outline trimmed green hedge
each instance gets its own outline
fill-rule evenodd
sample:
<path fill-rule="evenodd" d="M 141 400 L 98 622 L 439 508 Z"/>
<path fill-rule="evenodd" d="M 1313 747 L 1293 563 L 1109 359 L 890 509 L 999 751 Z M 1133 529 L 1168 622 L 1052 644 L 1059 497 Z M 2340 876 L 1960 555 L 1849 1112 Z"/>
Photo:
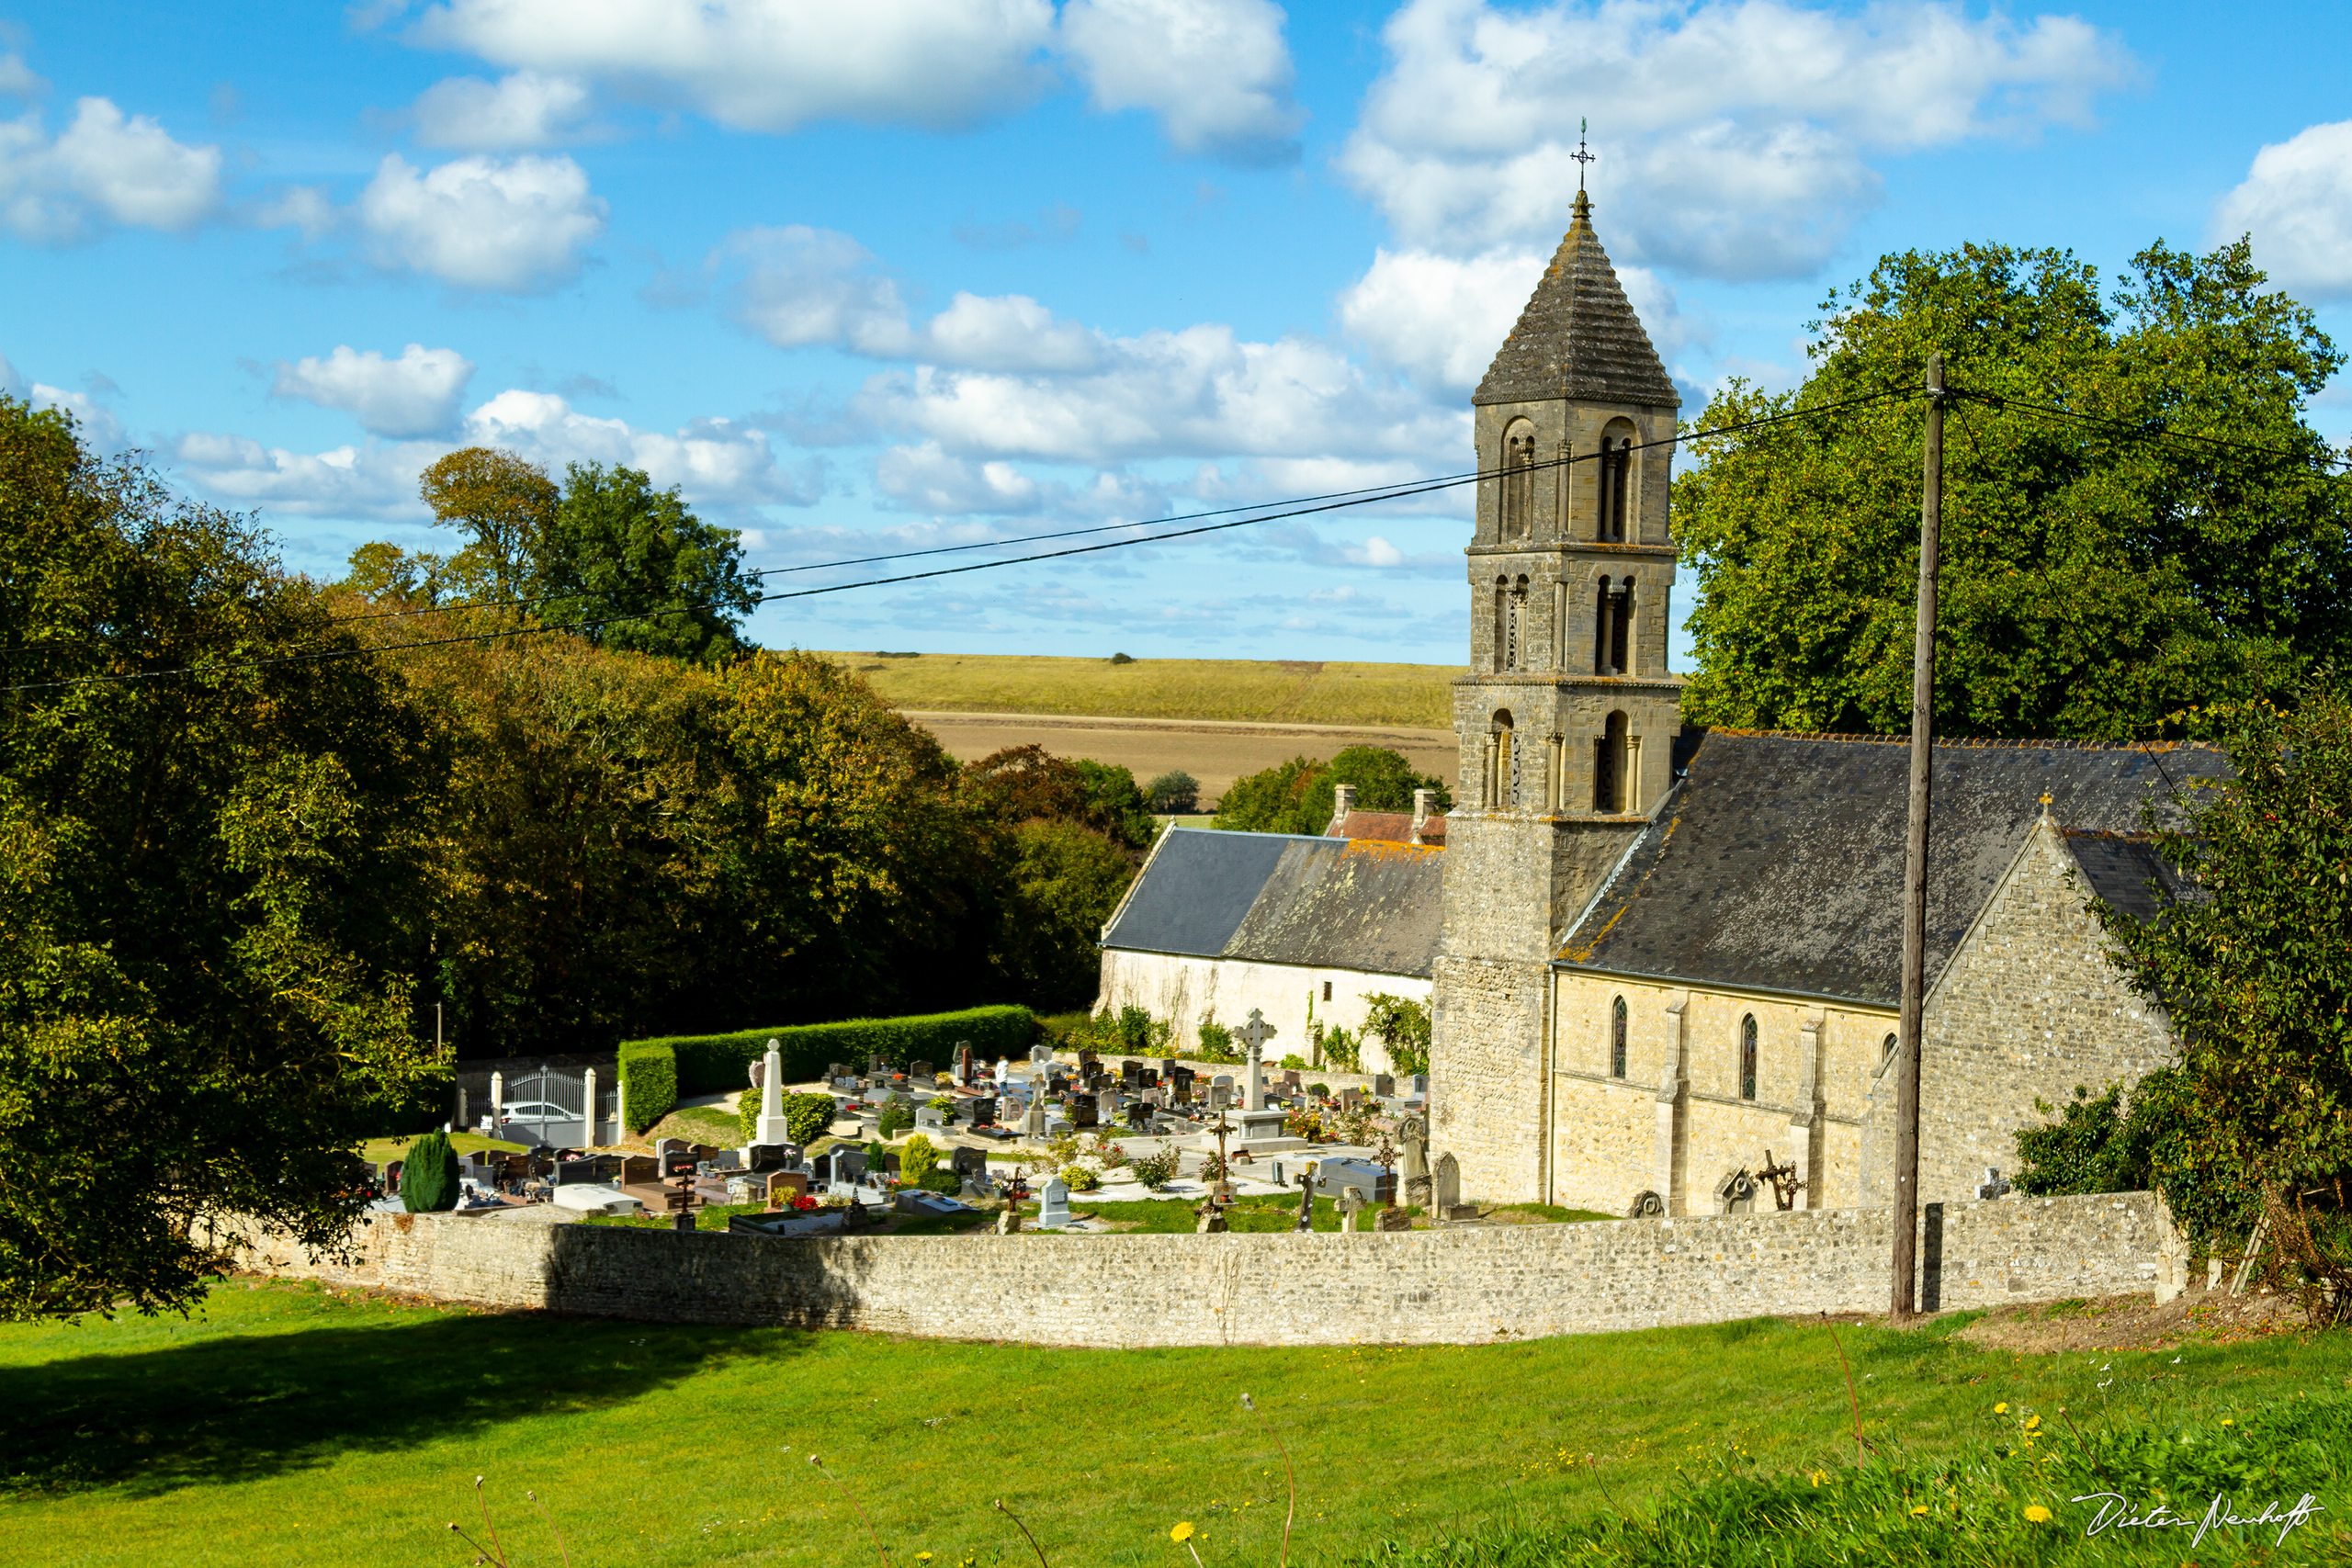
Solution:
<path fill-rule="evenodd" d="M 642 1133 L 655 1124 L 675 1108 L 678 1093 L 678 1070 L 674 1053 L 662 1042 L 625 1042 L 618 1051 L 618 1073 L 622 1089 L 624 1113 L 631 1130 Z"/>
<path fill-rule="evenodd" d="M 901 1070 L 920 1057 L 944 1068 L 959 1042 L 969 1042 L 977 1054 L 993 1057 L 1025 1051 L 1036 1038 L 1036 1020 L 1027 1008 L 1003 1005 L 941 1014 L 844 1021 L 833 1023 L 747 1030 L 725 1034 L 665 1037 L 626 1043 L 623 1051 L 666 1045 L 675 1055 L 679 1094 L 721 1092 L 746 1087 L 748 1063 L 762 1056 L 770 1038 L 778 1041 L 786 1082 L 819 1077 L 830 1063 L 842 1060 L 863 1073 L 869 1055 L 877 1055 Z"/>
<path fill-rule="evenodd" d="M 661 1037 L 623 1043 L 618 1051 L 628 1118 L 633 1129 L 642 1132 L 673 1109 L 680 1094 L 715 1093 L 746 1088 L 748 1064 L 763 1055 L 769 1039 L 778 1041 L 786 1082 L 819 1077 L 831 1062 L 842 1061 L 863 1072 L 869 1056 L 877 1055 L 902 1070 L 919 1057 L 944 1069 L 959 1043 L 970 1043 L 976 1055 L 990 1058 L 1024 1053 L 1038 1036 L 1036 1017 L 1023 1006 L 996 1006 L 944 1013 L 744 1031 L 717 1035 Z"/>
<path fill-rule="evenodd" d="M 830 1093 L 791 1093 L 782 1097 L 782 1110 L 792 1142 L 805 1146 L 828 1133 L 836 1112 L 835 1100 Z M 762 1100 L 761 1096 L 747 1089 L 738 1102 L 742 1143 L 746 1146 L 755 1142 Z"/>

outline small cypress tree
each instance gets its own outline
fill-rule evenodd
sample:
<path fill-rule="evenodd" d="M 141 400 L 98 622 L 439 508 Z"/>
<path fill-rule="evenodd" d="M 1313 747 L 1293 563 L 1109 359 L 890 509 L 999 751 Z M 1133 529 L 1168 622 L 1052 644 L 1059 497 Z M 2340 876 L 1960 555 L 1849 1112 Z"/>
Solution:
<path fill-rule="evenodd" d="M 456 1152 L 446 1134 L 435 1131 L 418 1138 L 405 1156 L 401 1183 L 401 1195 L 407 1210 L 412 1213 L 446 1212 L 455 1209 L 462 1190 L 459 1162 Z"/>

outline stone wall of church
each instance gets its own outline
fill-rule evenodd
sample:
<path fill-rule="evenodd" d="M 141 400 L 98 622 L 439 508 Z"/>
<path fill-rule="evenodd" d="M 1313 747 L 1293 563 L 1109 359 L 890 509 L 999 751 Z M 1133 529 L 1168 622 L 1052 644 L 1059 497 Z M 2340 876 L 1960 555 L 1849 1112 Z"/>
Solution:
<path fill-rule="evenodd" d="M 1658 1096 L 1679 1059 L 1686 1079 L 1680 1150 L 1688 1213 L 1709 1212 L 1711 1190 L 1734 1168 L 1760 1168 L 1767 1151 L 1805 1171 L 1804 1208 L 1841 1207 L 1859 1201 L 1862 1123 L 1869 1108 L 1871 1073 L 1895 1022 L 1891 1013 L 1747 994 L 1688 989 L 1569 969 L 1556 974 L 1554 1010 L 1554 1201 L 1610 1213 L 1623 1213 L 1637 1192 L 1650 1190 L 1670 1199 L 1670 1172 L 1660 1164 Z M 1758 1020 L 1758 1084 L 1754 1101 L 1740 1095 L 1740 1049 L 1745 1019 Z M 1625 1076 L 1615 1079 L 1612 1058 L 1613 1005 L 1622 998 L 1627 1009 Z M 1818 1126 L 1811 1114 L 1815 1098 L 1822 1103 Z"/>
<path fill-rule="evenodd" d="M 1198 1025 L 1204 1018 L 1238 1027 L 1255 1008 L 1276 1031 L 1265 1048 L 1269 1066 L 1294 1053 L 1310 1060 L 1309 1021 L 1358 1032 L 1363 1028 L 1370 996 L 1380 992 L 1429 1003 L 1433 983 L 1427 977 L 1104 949 L 1101 987 L 1094 1011 L 1134 1004 L 1177 1025 L 1179 1050 L 1189 1056 L 1196 1048 Z M 1375 1038 L 1364 1040 L 1362 1070 L 1367 1074 L 1394 1071 L 1384 1046 Z M 1324 999 L 1324 986 L 1331 987 L 1330 999 Z"/>
<path fill-rule="evenodd" d="M 1471 1343 L 1730 1320 L 1764 1314 L 1883 1311 L 1890 1294 L 1887 1209 L 1539 1225 L 1465 1225 L 1395 1234 L 1055 1235 L 786 1238 L 436 1214 L 371 1216 L 358 1225 L 348 1254 L 321 1257 L 278 1237 L 256 1234 L 250 1265 L 266 1272 L 508 1308 L 645 1321 L 791 1325 L 1089 1348 L 1248 1344 Z M 2179 1283 L 2188 1248 L 2152 1194 L 1954 1203 L 1920 1216 L 1921 1303 L 1932 1311 L 2144 1292 Z"/>
<path fill-rule="evenodd" d="M 1541 1111 L 1543 1011 L 1547 966 L 1541 961 L 1505 961 L 1444 956 L 1437 961 L 1432 1010 L 1431 1100 L 1431 1158 L 1451 1152 L 1459 1163 L 1464 1200 L 1528 1201 L 1540 1196 L 1543 1149 Z"/>
<path fill-rule="evenodd" d="M 2111 1082 L 2131 1083 L 2176 1055 L 2168 1023 L 2158 1009 L 2132 992 L 2101 953 L 2101 932 L 2085 907 L 2089 896 L 2058 835 L 2046 822 L 2033 830 L 1974 930 L 1936 982 L 1924 1020 L 1921 1084 L 1920 1191 L 1925 1202 L 1973 1197 L 1988 1167 L 2010 1173 L 2018 1164 L 2014 1133 L 2049 1119 L 2033 1108 L 2036 1098 L 2056 1104 L 2081 1084 L 2096 1094 Z M 1888 1202 L 1894 1083 L 1891 1071 L 1878 1080 L 1870 1129 L 1863 1202 Z"/>

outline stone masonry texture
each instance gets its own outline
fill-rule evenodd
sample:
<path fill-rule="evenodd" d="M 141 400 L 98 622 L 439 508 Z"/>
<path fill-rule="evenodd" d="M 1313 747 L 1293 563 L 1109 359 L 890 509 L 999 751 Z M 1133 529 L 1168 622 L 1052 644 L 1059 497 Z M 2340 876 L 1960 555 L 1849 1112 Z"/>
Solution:
<path fill-rule="evenodd" d="M 829 1327 L 1072 1347 L 1479 1342 L 1732 1320 L 1754 1315 L 1881 1310 L 1888 1298 L 1888 1211 L 1848 1211 L 1382 1233 L 796 1238 L 508 1221 L 458 1214 L 370 1216 L 341 1258 L 316 1257 L 277 1237 L 253 1235 L 252 1265 L 263 1271 L 492 1306 L 640 1320 Z M 1923 1218 L 1922 1255 L 1940 1264 L 1920 1291 L 1924 1303 L 1945 1309 L 2137 1292 L 2175 1278 L 2188 1251 L 2157 1199 L 2145 1193 L 1933 1205 Z"/>

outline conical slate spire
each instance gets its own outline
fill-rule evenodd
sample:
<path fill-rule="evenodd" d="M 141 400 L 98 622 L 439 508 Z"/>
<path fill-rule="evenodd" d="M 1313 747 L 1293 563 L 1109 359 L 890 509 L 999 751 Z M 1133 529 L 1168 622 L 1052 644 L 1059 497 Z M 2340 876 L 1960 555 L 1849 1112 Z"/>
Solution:
<path fill-rule="evenodd" d="M 1574 205 L 1572 223 L 1510 336 L 1503 343 L 1472 400 L 1480 405 L 1566 399 L 1679 408 L 1679 397 L 1623 290 L 1589 220 L 1589 201 L 1580 189 Z"/>

